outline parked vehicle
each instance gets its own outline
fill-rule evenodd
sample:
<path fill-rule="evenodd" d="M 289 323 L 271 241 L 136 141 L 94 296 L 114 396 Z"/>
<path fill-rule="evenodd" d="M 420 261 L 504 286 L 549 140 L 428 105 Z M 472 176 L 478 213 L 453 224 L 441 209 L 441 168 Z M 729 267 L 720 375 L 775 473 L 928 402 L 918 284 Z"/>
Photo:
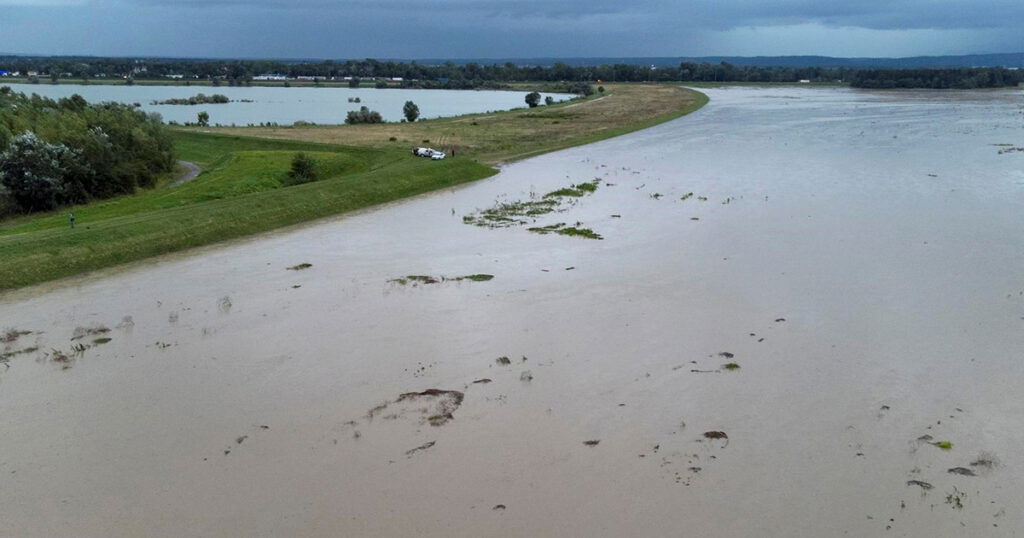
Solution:
<path fill-rule="evenodd" d="M 441 160 L 445 158 L 446 158 L 446 154 L 442 152 L 438 151 L 434 151 L 430 157 L 433 160 Z"/>

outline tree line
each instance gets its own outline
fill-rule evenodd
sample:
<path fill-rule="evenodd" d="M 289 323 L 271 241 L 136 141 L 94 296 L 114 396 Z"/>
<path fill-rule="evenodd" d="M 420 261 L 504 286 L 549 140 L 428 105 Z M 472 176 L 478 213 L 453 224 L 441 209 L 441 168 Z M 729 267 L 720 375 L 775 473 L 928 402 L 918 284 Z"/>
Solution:
<path fill-rule="evenodd" d="M 945 89 L 966 89 L 1012 87 L 1019 85 L 1024 79 L 1024 71 L 1001 68 L 961 68 L 957 69 L 913 69 L 885 70 L 877 69 L 855 71 L 850 81 L 851 86 L 860 88 L 885 89 L 920 88 Z"/>
<path fill-rule="evenodd" d="M 264 60 L 86 58 L 0 56 L 0 70 L 49 76 L 52 82 L 64 77 L 86 80 L 100 76 L 133 79 L 165 79 L 172 76 L 188 80 L 209 80 L 217 84 L 248 85 L 260 74 L 278 74 L 293 78 L 303 77 L 324 80 L 349 78 L 349 85 L 376 79 L 378 85 L 384 84 L 383 79 L 402 79 L 391 83 L 408 88 L 477 89 L 502 89 L 506 83 L 521 82 L 581 83 L 606 82 L 850 82 L 857 87 L 942 87 L 957 88 L 1009 86 L 1020 82 L 1020 73 L 1003 68 L 901 70 L 842 68 L 737 66 L 727 62 L 709 63 L 682 62 L 678 67 L 660 67 L 632 64 L 612 64 L 592 66 L 573 66 L 560 62 L 547 66 L 506 63 L 486 65 L 475 63 L 457 64 L 451 61 L 431 66 L 415 62 L 384 61 L 372 59 L 339 61 L 288 61 Z"/>
<path fill-rule="evenodd" d="M 114 103 L 88 104 L 79 94 L 57 100 L 14 92 L 7 86 L 0 89 L 0 216 L 40 211 L 133 192 L 137 189 L 153 186 L 160 175 L 173 171 L 175 162 L 171 137 L 158 115 L 144 113 L 131 106 Z"/>

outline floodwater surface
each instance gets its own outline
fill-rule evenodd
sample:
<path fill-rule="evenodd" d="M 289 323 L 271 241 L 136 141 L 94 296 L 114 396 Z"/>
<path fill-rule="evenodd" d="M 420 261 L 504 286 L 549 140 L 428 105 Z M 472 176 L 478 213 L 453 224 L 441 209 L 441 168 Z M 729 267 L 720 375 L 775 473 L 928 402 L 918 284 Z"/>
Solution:
<path fill-rule="evenodd" d="M 1015 91 L 870 93 L 843 89 L 710 89 L 711 104 L 690 116 L 630 135 L 513 164 L 492 179 L 299 228 L 0 296 L 0 327 L 28 331 L 5 346 L 8 365 L 0 368 L 0 534 L 23 536 L 882 536 L 1009 536 L 1024 533 L 1024 272 L 1024 153 L 1004 149 L 1024 146 L 1021 93 Z M 558 210 L 521 226 L 494 228 L 465 224 L 462 218 L 499 203 L 526 199 L 597 178 L 596 192 L 559 199 Z M 527 231 L 559 223 L 596 232 L 601 240 Z M 474 274 L 495 275 L 491 280 L 439 280 Z"/>
<path fill-rule="evenodd" d="M 207 111 L 211 125 L 245 125 L 265 123 L 288 125 L 301 121 L 323 124 L 342 124 L 349 110 L 359 110 L 362 105 L 380 113 L 385 121 L 400 121 L 403 117 L 403 104 L 410 100 L 416 103 L 423 119 L 428 119 L 525 107 L 525 92 L 513 91 L 430 90 L 317 87 L 226 87 L 192 86 L 37 84 L 1 84 L 11 86 L 14 91 L 57 99 L 79 94 L 90 103 L 112 101 L 127 104 L 137 103 L 142 111 L 159 113 L 164 121 L 181 123 L 196 122 L 198 112 Z M 223 94 L 233 102 L 222 104 L 182 105 L 162 105 L 153 103 L 175 98 L 188 98 L 201 93 L 206 95 Z M 543 93 L 559 102 L 572 95 Z M 350 102 L 349 98 L 359 98 L 361 102 Z"/>

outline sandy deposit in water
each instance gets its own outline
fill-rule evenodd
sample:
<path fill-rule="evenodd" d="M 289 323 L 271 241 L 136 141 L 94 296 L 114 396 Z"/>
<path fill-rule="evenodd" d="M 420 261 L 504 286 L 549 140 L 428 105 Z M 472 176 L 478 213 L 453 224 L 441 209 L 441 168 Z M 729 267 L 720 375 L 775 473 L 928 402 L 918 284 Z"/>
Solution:
<path fill-rule="evenodd" d="M 312 226 L 0 297 L 0 326 L 33 332 L 0 347 L 13 355 L 0 370 L 0 534 L 23 536 L 485 536 L 880 536 L 1014 535 L 1023 532 L 1024 400 L 1024 284 L 1020 269 L 1024 260 L 1024 153 L 999 154 L 1000 144 L 1024 145 L 1020 92 L 870 94 L 846 89 L 712 89 L 710 106 L 692 116 L 632 135 L 519 163 L 487 181 Z M 496 202 L 518 200 L 596 178 L 601 187 L 531 226 L 561 223 L 592 228 L 603 240 L 466 225 L 461 218 Z M 409 275 L 455 277 L 494 274 L 492 281 L 388 282 Z"/>

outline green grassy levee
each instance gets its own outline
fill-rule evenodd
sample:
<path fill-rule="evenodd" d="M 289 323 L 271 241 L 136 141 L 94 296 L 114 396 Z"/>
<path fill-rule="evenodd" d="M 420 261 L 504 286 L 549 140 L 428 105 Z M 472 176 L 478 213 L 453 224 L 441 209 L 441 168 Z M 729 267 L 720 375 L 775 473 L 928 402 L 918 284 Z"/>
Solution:
<path fill-rule="evenodd" d="M 467 159 L 428 160 L 413 157 L 405 151 L 334 147 L 317 144 L 178 133 L 179 157 L 211 167 L 192 183 L 173 188 L 161 189 L 67 210 L 57 214 L 9 223 L 0 230 L 0 289 L 9 289 L 269 230 L 337 214 L 487 177 L 497 170 Z M 298 151 L 307 151 L 322 161 L 321 167 L 339 174 L 311 183 L 286 187 L 280 185 L 290 165 L 291 156 Z M 77 227 L 69 230 L 66 212 L 76 213 Z M 238 161 L 250 160 L 253 166 L 237 166 Z"/>

